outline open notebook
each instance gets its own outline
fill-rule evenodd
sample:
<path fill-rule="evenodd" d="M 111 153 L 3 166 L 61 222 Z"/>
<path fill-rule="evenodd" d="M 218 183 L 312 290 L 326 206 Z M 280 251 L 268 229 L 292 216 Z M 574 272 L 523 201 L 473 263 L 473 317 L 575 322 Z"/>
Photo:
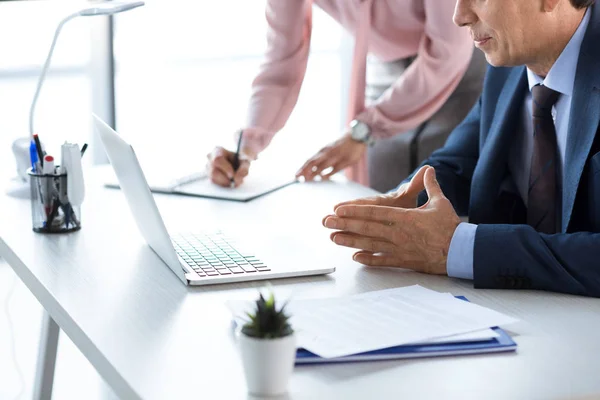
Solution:
<path fill-rule="evenodd" d="M 221 187 L 212 183 L 204 171 L 178 175 L 172 171 L 161 171 L 149 169 L 146 173 L 146 178 L 151 191 L 161 193 L 176 194 L 244 202 L 249 201 L 292 184 L 296 182 L 294 174 L 270 170 L 257 162 L 256 168 L 252 166 L 249 174 L 240 187 L 236 188 Z M 105 187 L 119 188 L 116 177 L 111 169 L 106 171 L 105 182 Z"/>

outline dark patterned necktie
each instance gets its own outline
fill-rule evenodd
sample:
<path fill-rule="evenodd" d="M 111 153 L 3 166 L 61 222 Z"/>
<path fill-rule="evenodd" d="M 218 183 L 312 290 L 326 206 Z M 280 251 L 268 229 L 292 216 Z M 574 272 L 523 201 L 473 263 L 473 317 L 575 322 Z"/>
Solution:
<path fill-rule="evenodd" d="M 532 108 L 533 124 L 533 150 L 530 175 L 527 211 L 527 223 L 539 232 L 550 234 L 557 233 L 557 211 L 556 207 L 557 201 L 557 143 L 555 126 L 552 116 L 552 107 L 558 99 L 560 93 L 541 85 L 537 85 L 532 88 L 533 104 Z"/>

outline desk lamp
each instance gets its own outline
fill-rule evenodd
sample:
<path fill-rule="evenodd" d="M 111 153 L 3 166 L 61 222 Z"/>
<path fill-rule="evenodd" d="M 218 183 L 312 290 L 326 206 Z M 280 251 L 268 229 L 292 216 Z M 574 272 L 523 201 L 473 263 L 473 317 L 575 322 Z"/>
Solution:
<path fill-rule="evenodd" d="M 44 80 L 51 61 L 54 50 L 60 33 L 64 25 L 69 21 L 80 16 L 84 17 L 93 16 L 107 16 L 130 10 L 144 5 L 144 1 L 134 1 L 127 0 L 123 1 L 105 1 L 88 4 L 85 7 L 61 20 L 56 30 L 47 56 L 38 80 L 29 115 L 29 137 L 16 139 L 13 143 L 12 147 L 17 163 L 17 169 L 22 182 L 26 183 L 26 169 L 30 166 L 29 153 L 29 144 L 34 133 L 34 119 L 35 109 Z M 14 194 L 18 194 L 24 188 L 18 188 Z M 15 192 L 14 188 L 9 188 L 9 193 Z"/>
<path fill-rule="evenodd" d="M 109 2 L 95 3 L 88 7 L 82 9 L 68 16 L 61 21 L 56 29 L 52 43 L 38 81 L 36 89 L 30 110 L 29 119 L 29 132 L 31 138 L 34 133 L 34 114 L 37 101 L 49 66 L 58 37 L 64 25 L 69 21 L 80 16 L 86 16 L 111 15 L 133 9 L 144 5 L 144 1 L 107 1 Z"/>

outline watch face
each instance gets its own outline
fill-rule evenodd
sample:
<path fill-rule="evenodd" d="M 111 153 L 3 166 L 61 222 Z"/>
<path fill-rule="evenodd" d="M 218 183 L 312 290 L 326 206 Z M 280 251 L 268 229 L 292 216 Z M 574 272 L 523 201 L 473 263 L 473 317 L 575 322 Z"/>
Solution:
<path fill-rule="evenodd" d="M 351 128 L 352 130 L 351 135 L 353 139 L 361 141 L 365 141 L 369 138 L 370 131 L 369 127 L 365 123 L 358 121 L 353 121 L 351 124 Z"/>

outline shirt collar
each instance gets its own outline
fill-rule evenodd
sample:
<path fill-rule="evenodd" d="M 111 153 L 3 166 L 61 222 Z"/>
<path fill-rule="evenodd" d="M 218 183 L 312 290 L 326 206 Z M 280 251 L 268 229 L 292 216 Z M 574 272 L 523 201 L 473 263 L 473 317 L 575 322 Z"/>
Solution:
<path fill-rule="evenodd" d="M 591 16 L 589 8 L 588 8 L 578 28 L 550 70 L 545 79 L 543 79 L 527 68 L 527 76 L 530 91 L 536 84 L 541 84 L 564 95 L 571 96 L 573 91 L 576 72 L 580 49 Z"/>

